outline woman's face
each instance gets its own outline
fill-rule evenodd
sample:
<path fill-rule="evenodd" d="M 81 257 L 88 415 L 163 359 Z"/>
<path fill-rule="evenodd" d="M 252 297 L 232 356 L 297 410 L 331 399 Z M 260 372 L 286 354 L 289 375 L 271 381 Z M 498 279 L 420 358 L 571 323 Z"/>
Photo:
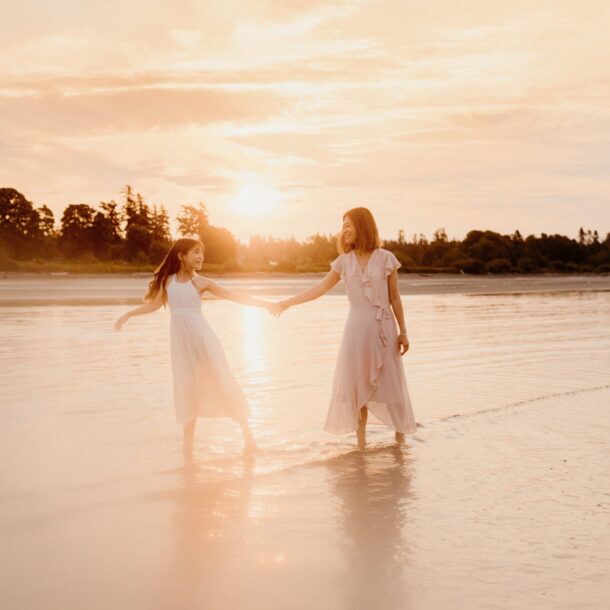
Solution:
<path fill-rule="evenodd" d="M 187 270 L 193 270 L 200 271 L 203 263 L 204 257 L 204 251 L 200 246 L 196 246 L 187 253 L 181 256 L 182 263 Z"/>
<path fill-rule="evenodd" d="M 354 225 L 348 215 L 343 222 L 342 233 L 346 244 L 351 245 L 355 243 L 356 239 L 356 231 Z"/>

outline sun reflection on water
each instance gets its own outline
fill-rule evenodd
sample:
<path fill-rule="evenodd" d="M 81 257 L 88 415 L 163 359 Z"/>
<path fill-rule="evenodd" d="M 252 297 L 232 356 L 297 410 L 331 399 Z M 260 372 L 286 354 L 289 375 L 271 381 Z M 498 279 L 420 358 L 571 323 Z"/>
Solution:
<path fill-rule="evenodd" d="M 243 354 L 245 362 L 245 371 L 249 376 L 266 370 L 266 362 L 264 352 L 262 345 L 263 338 L 262 333 L 264 311 L 260 309 L 249 307 L 242 308 L 241 323 L 243 331 Z"/>

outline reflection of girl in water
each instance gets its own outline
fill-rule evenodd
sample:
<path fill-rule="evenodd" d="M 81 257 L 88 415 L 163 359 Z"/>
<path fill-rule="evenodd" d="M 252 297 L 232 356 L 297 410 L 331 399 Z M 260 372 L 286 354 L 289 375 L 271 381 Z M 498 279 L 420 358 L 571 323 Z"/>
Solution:
<path fill-rule="evenodd" d="M 338 243 L 340 254 L 331 264 L 331 270 L 320 284 L 280 303 L 282 309 L 319 298 L 342 279 L 346 286 L 350 307 L 337 362 L 331 400 L 324 429 L 333 433 L 345 433 L 357 430 L 359 446 L 363 447 L 366 443 L 365 434 L 368 410 L 396 432 L 396 441 L 404 443 L 404 434 L 415 432 L 416 427 L 402 363 L 400 356 L 410 349 L 398 285 L 397 268 L 401 266 L 394 254 L 381 248 L 375 221 L 370 211 L 364 207 L 347 211 L 343 218 L 343 229 Z"/>

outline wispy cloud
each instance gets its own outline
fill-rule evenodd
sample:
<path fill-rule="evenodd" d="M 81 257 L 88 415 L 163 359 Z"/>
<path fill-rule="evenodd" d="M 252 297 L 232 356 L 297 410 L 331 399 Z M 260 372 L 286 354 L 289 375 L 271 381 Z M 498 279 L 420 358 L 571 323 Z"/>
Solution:
<path fill-rule="evenodd" d="M 199 3 L 190 0 L 153 6 L 137 1 L 109 9 L 107 3 L 89 4 L 74 12 L 68 4 L 35 12 L 20 5 L 0 26 L 4 47 L 0 60 L 0 181 L 60 210 L 68 201 L 110 198 L 128 181 L 152 199 L 165 202 L 173 213 L 186 201 L 206 200 L 216 222 L 224 223 L 244 238 L 251 232 L 304 235 L 317 230 L 334 231 L 343 208 L 359 203 L 372 205 L 387 236 L 406 226 L 428 233 L 441 225 L 457 236 L 474 225 L 529 231 L 573 231 L 576 224 L 588 223 L 609 230 L 607 167 L 610 137 L 610 75 L 607 27 L 610 11 L 605 2 L 517 2 L 500 5 L 474 0 L 453 9 L 443 2 L 409 3 L 388 0 L 352 2 L 290 1 Z M 244 220 L 232 213 L 231 198 L 245 176 L 257 175 L 281 195 L 274 217 Z"/>

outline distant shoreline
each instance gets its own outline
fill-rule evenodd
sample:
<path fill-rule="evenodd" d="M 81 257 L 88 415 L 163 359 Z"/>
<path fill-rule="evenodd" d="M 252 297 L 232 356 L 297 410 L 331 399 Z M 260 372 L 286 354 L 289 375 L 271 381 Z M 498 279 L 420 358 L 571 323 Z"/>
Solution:
<path fill-rule="evenodd" d="M 610 272 L 551 272 L 525 273 L 482 273 L 478 274 L 429 270 L 399 270 L 399 278 L 411 277 L 458 278 L 555 278 L 588 277 L 610 278 Z M 78 271 L 74 272 L 64 271 L 57 272 L 41 271 L 0 271 L 0 279 L 60 277 L 73 279 L 77 278 L 140 277 L 151 277 L 154 271 L 130 271 L 126 270 L 105 272 L 93 271 Z M 209 270 L 203 269 L 199 275 L 214 277 L 247 278 L 259 278 L 316 277 L 327 275 L 328 270 L 314 271 L 296 271 L 292 272 L 280 271 L 235 271 Z"/>
<path fill-rule="evenodd" d="M 111 275 L 107 274 L 81 274 L 54 276 L 38 274 L 15 273 L 10 275 L 0 273 L 0 307 L 133 305 L 141 303 L 146 290 L 150 274 Z M 480 295 L 504 295 L 590 293 L 610 292 L 610 274 L 473 275 L 433 274 L 400 274 L 399 287 L 403 299 L 423 295 Z M 324 274 L 269 273 L 259 272 L 255 273 L 210 274 L 234 289 L 263 298 L 277 299 L 291 296 L 317 283 Z M 345 295 L 345 286 L 340 282 L 327 294 L 332 295 Z"/>

